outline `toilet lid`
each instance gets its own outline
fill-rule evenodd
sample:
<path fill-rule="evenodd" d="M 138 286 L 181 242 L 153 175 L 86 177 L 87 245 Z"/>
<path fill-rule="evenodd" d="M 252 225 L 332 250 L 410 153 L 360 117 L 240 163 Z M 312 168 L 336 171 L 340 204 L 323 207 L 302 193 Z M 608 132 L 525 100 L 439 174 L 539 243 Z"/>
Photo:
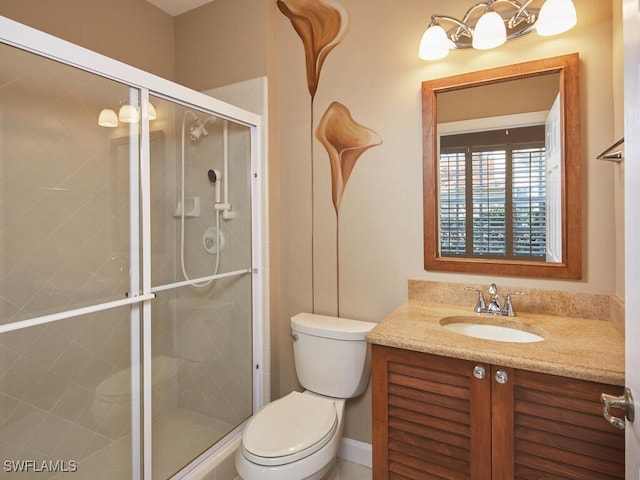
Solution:
<path fill-rule="evenodd" d="M 269 404 L 254 416 L 247 426 L 243 434 L 242 448 L 245 455 L 250 461 L 263 465 L 279 465 L 292 462 L 305 457 L 320 449 L 333 437 L 338 423 L 335 405 L 332 400 L 298 392 L 293 392 L 288 395 Z"/>

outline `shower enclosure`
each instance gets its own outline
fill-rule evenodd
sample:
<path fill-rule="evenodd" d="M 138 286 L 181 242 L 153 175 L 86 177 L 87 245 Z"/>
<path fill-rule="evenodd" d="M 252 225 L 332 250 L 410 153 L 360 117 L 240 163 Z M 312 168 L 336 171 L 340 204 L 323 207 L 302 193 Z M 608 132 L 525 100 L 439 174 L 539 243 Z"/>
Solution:
<path fill-rule="evenodd" d="M 185 471 L 235 433 L 262 403 L 262 359 L 260 241 L 260 117 L 0 17 L 0 386 L 0 478 L 162 479 Z"/>

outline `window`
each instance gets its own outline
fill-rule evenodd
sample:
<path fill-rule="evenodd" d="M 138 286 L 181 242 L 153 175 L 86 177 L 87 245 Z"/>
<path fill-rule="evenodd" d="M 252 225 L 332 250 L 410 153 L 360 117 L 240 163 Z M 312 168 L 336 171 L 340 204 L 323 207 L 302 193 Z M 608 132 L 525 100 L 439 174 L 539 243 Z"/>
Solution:
<path fill-rule="evenodd" d="M 546 261 L 546 207 L 544 125 L 441 136 L 440 157 L 440 251 L 442 256 L 456 256 Z"/>

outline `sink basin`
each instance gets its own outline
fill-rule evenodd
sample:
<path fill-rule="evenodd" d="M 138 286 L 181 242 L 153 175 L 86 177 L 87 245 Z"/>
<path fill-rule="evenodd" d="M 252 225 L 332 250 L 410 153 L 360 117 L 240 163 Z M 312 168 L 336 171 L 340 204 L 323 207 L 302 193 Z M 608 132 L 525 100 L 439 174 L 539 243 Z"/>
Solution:
<path fill-rule="evenodd" d="M 440 325 L 447 330 L 464 335 L 477 338 L 504 342 L 523 343 L 539 342 L 545 340 L 547 334 L 544 330 L 516 321 L 508 320 L 503 317 L 460 316 L 453 316 L 440 319 Z"/>

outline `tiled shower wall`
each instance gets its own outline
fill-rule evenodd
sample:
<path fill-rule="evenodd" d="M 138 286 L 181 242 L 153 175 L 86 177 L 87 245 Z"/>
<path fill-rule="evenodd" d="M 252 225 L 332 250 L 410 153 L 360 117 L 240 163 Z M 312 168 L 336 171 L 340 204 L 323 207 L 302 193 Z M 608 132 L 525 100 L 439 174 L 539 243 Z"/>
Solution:
<path fill-rule="evenodd" d="M 212 288 L 181 290 L 174 302 L 176 306 L 178 353 L 179 360 L 178 405 L 233 425 L 243 422 L 247 415 L 246 406 L 251 404 L 252 390 L 251 378 L 253 365 L 251 356 L 252 326 L 252 303 L 250 297 L 250 277 L 240 279 L 218 280 Z M 229 200 L 237 214 L 234 220 L 220 220 L 225 238 L 225 247 L 221 253 L 220 271 L 230 271 L 251 264 L 251 236 L 249 182 L 251 173 L 249 169 L 250 138 L 245 128 L 229 125 Z M 218 120 L 209 128 L 210 134 L 202 144 L 188 144 L 187 157 L 195 162 L 187 192 L 199 184 L 199 191 L 208 192 L 204 199 L 204 205 L 213 205 L 215 190 L 206 181 L 202 173 L 212 166 L 222 171 L 223 148 L 222 141 L 222 121 Z M 266 115 L 266 79 L 259 78 L 214 89 L 205 93 L 260 115 Z M 198 237 L 211 223 L 213 216 L 188 220 L 190 242 L 186 242 L 188 253 L 186 259 L 190 276 L 203 275 L 210 270 L 212 259 L 203 251 Z M 264 317 L 268 302 L 261 305 Z"/>
<path fill-rule="evenodd" d="M 112 136 L 125 136 L 127 131 L 114 132 L 97 126 L 97 115 L 100 109 L 122 97 L 128 98 L 128 88 L 85 72 L 31 55 L 3 45 L 0 49 L 0 113 L 2 132 L 0 140 L 0 162 L 2 173 L 0 184 L 0 301 L 3 324 L 122 297 L 128 289 L 128 195 L 121 185 L 128 186 L 128 173 L 120 171 L 112 158 Z M 129 308 L 119 308 L 99 313 L 0 335 L 0 455 L 4 458 L 71 458 L 80 461 L 129 431 L 128 411 L 113 412 L 114 421 L 107 427 L 103 422 L 104 416 L 96 412 L 96 391 L 102 382 L 130 366 Z"/>
<path fill-rule="evenodd" d="M 222 279 L 205 288 L 187 287 L 179 289 L 176 299 L 170 301 L 175 316 L 178 368 L 178 405 L 235 426 L 252 414 L 252 339 L 251 280 L 249 274 L 238 278 Z M 215 272 L 216 256 L 206 252 L 202 245 L 202 236 L 206 229 L 216 225 L 214 209 L 215 188 L 220 188 L 219 182 L 212 186 L 207 177 L 207 169 L 214 168 L 223 173 L 223 120 L 218 119 L 208 129 L 210 134 L 195 143 L 190 143 L 186 151 L 187 162 L 185 190 L 189 198 L 195 192 L 200 194 L 202 216 L 185 219 L 185 267 L 190 278 L 204 277 Z M 228 172 L 229 200 L 236 218 L 225 220 L 220 213 L 218 222 L 224 237 L 224 246 L 221 251 L 218 272 L 222 273 L 251 267 L 251 230 L 250 163 L 250 138 L 248 128 L 228 124 L 229 151 Z M 178 257 L 180 248 L 178 238 L 177 243 Z"/>
<path fill-rule="evenodd" d="M 128 87 L 3 45 L 0 49 L 0 285 L 1 323 L 6 323 L 120 298 L 129 290 L 129 222 L 128 125 L 109 130 L 96 124 L 101 108 L 115 108 L 130 95 Z M 130 432 L 130 408 L 100 403 L 98 393 L 117 380 L 129 394 L 130 336 L 129 308 L 120 308 L 0 335 L 0 454 L 1 458 L 70 459 L 80 461 Z M 154 414 L 180 406 L 235 425 L 251 414 L 251 279 L 248 275 L 239 279 L 219 280 L 209 289 L 180 288 L 177 293 L 160 293 L 153 303 L 153 356 L 162 360 L 173 359 L 177 367 L 158 369 L 156 376 L 174 381 L 161 391 L 154 391 Z M 154 284 L 180 281 L 178 220 L 175 215 L 179 190 L 179 131 L 182 112 L 167 102 L 157 102 L 158 120 L 152 123 L 152 268 Z M 201 249 L 202 229 L 212 225 L 214 189 L 206 181 L 206 171 L 195 167 L 222 168 L 221 119 L 212 125 L 205 143 L 188 147 L 187 191 L 201 196 L 203 216 L 186 221 L 185 261 L 191 277 L 211 274 L 212 257 Z M 220 272 L 250 267 L 249 129 L 230 125 L 230 192 L 237 219 L 220 222 L 227 242 L 221 256 Z"/>

